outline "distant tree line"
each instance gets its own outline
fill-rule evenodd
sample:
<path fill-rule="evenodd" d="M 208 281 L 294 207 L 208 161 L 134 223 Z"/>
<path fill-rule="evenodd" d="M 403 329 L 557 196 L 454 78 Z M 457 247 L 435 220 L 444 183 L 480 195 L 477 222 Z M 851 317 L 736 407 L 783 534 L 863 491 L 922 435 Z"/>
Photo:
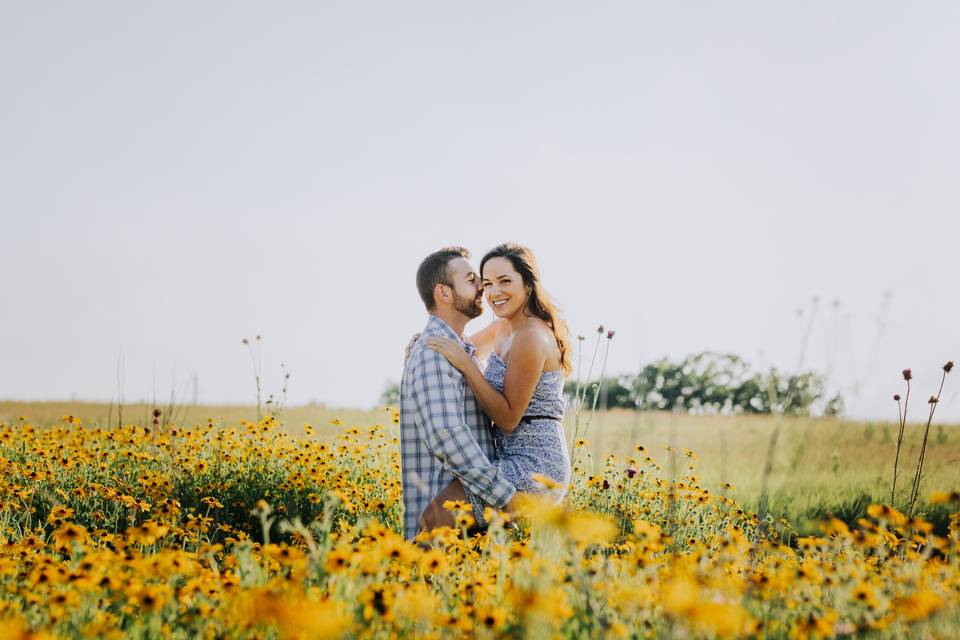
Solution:
<path fill-rule="evenodd" d="M 829 395 L 825 378 L 814 372 L 787 374 L 772 368 L 765 372 L 754 372 L 742 358 L 734 355 L 703 352 L 675 361 L 664 358 L 646 365 L 635 375 L 628 374 L 604 379 L 602 386 L 596 381 L 579 383 L 585 408 L 590 408 L 596 398 L 598 408 L 627 408 L 635 410 L 715 414 L 761 414 L 780 413 L 792 415 L 841 415 L 845 406 L 840 394 Z M 576 379 L 570 379 L 564 386 L 569 402 L 573 402 L 577 387 Z"/>

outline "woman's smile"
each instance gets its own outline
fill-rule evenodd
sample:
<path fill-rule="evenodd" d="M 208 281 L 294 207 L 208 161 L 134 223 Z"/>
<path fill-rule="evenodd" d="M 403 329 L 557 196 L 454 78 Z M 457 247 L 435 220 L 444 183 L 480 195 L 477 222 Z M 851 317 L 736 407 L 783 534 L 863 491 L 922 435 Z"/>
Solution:
<path fill-rule="evenodd" d="M 507 258 L 497 257 L 490 260 L 485 266 L 485 272 L 483 276 L 483 286 L 488 303 L 498 317 L 510 317 L 518 311 L 514 299 L 521 300 L 520 307 L 525 301 L 523 294 L 523 279 Z"/>

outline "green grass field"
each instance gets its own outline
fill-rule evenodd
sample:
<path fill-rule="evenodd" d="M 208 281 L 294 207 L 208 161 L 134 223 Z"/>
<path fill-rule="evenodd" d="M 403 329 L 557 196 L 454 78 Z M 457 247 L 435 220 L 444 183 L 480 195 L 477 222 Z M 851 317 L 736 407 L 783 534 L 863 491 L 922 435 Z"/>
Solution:
<path fill-rule="evenodd" d="M 769 513 L 788 518 L 801 533 L 815 530 L 816 520 L 831 513 L 851 522 L 863 514 L 870 502 L 889 502 L 898 427 L 895 422 L 862 422 L 834 419 L 783 418 L 767 416 L 697 416 L 616 411 L 581 414 L 579 435 L 595 466 L 603 464 L 606 455 L 639 456 L 635 448 L 640 444 L 663 468 L 663 474 L 686 474 L 690 463 L 708 487 L 718 490 L 725 481 L 735 485 L 730 495 L 752 510 L 758 508 L 772 433 L 779 430 L 772 457 L 772 468 L 768 478 Z M 930 432 L 921 493 L 921 508 L 936 523 L 942 514 L 922 503 L 931 491 L 960 489 L 960 426 L 933 424 Z M 397 433 L 388 410 L 341 409 L 316 405 L 286 408 L 279 417 L 288 431 L 301 436 L 304 422 L 315 426 L 317 439 L 327 439 L 352 426 L 380 424 Z M 10 422 L 24 416 L 38 426 L 58 422 L 63 415 L 77 415 L 88 425 L 118 424 L 118 407 L 105 404 L 60 402 L 0 402 L 0 420 Z M 173 415 L 177 423 L 191 425 L 213 418 L 228 426 L 257 418 L 254 406 L 197 406 L 182 408 Z M 896 506 L 902 507 L 911 482 L 923 434 L 923 424 L 909 424 L 905 433 L 900 466 Z M 123 422 L 135 424 L 152 424 L 152 405 L 139 404 L 123 407 Z M 564 424 L 570 441 L 576 428 L 575 415 L 569 414 Z M 697 454 L 691 462 L 682 452 L 685 448 Z"/>

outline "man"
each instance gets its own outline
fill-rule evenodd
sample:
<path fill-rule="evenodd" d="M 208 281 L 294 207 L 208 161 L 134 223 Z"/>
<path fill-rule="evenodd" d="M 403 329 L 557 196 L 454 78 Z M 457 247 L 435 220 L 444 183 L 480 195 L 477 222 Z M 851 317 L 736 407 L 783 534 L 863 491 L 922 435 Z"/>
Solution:
<path fill-rule="evenodd" d="M 423 260 L 417 271 L 417 289 L 430 316 L 426 326 L 412 346 L 404 368 L 400 386 L 402 491 L 405 509 L 404 530 L 406 539 L 412 539 L 417 535 L 419 517 L 437 494 L 456 478 L 469 491 L 491 506 L 502 508 L 509 503 L 515 492 L 514 486 L 503 478 L 500 471 L 491 461 L 495 455 L 490 423 L 461 373 L 440 354 L 426 347 L 425 341 L 431 336 L 444 336 L 458 341 L 472 357 L 476 348 L 464 340 L 463 333 L 466 323 L 482 314 L 482 286 L 478 275 L 468 261 L 470 253 L 462 247 L 449 247 L 433 253 Z"/>

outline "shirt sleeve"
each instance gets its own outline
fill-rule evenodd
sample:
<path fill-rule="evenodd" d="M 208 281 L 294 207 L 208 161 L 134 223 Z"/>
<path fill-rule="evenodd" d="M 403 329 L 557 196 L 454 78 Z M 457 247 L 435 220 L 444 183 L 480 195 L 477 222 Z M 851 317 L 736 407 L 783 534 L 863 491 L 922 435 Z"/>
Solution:
<path fill-rule="evenodd" d="M 464 378 L 441 354 L 423 347 L 418 353 L 412 355 L 417 358 L 417 371 L 413 378 L 413 395 L 421 418 L 416 422 L 419 435 L 427 447 L 462 484 L 464 488 L 491 506 L 504 507 L 515 494 L 515 487 L 503 477 L 498 467 L 491 463 L 480 447 L 466 422 L 464 403 Z"/>

